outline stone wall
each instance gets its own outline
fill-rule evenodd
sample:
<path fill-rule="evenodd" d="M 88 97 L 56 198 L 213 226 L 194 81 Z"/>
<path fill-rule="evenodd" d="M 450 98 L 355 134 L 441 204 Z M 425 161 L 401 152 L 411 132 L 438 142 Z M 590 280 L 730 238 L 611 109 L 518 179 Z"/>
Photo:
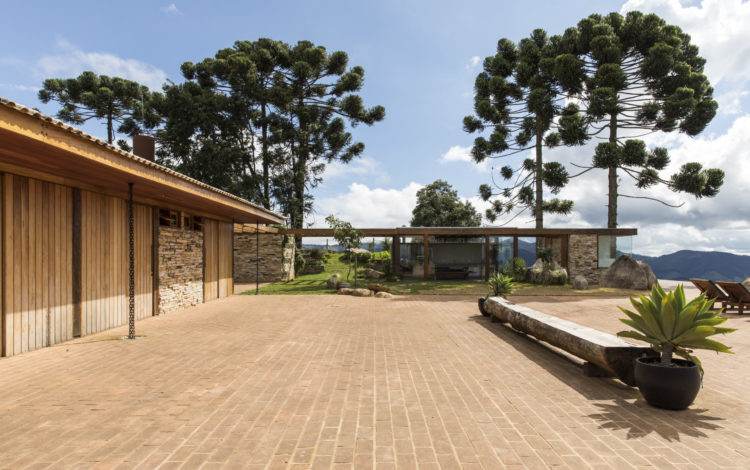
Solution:
<path fill-rule="evenodd" d="M 282 257 L 282 247 L 284 236 L 279 234 L 260 234 L 258 251 L 259 257 L 259 282 L 276 282 L 284 280 L 294 279 L 294 239 L 290 236 L 284 247 Z M 256 282 L 256 233 L 234 233 L 234 284 Z"/>
<path fill-rule="evenodd" d="M 569 279 L 571 280 L 578 275 L 582 275 L 587 279 L 589 283 L 598 284 L 600 273 L 605 270 L 598 268 L 598 235 L 581 235 L 571 234 L 569 238 L 568 256 L 569 260 Z"/>
<path fill-rule="evenodd" d="M 203 233 L 197 231 L 172 227 L 159 226 L 159 252 L 159 314 L 196 305 L 203 302 Z"/>

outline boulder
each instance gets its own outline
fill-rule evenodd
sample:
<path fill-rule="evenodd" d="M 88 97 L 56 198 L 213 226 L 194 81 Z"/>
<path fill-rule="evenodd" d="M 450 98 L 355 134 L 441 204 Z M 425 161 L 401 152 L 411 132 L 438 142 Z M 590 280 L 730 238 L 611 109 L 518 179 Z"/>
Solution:
<path fill-rule="evenodd" d="M 351 283 L 345 282 L 339 282 L 337 285 L 338 289 L 348 289 L 352 287 Z"/>
<path fill-rule="evenodd" d="M 587 290 L 588 288 L 588 283 L 587 279 L 583 276 L 582 275 L 578 275 L 573 278 L 572 283 L 572 288 L 575 290 Z"/>
<path fill-rule="evenodd" d="M 599 281 L 599 285 L 603 287 L 625 288 L 639 290 L 649 290 L 656 281 L 656 277 L 648 264 L 642 261 L 635 260 L 631 255 L 623 254 L 602 274 Z"/>
<path fill-rule="evenodd" d="M 750 289 L 750 277 L 746 278 L 745 279 L 742 283 L 746 288 Z"/>
<path fill-rule="evenodd" d="M 358 274 L 363 275 L 365 278 L 370 279 L 378 279 L 383 274 L 371 268 L 367 268 L 359 271 Z"/>
<path fill-rule="evenodd" d="M 326 284 L 328 289 L 336 289 L 338 286 L 340 276 L 341 275 L 337 273 L 327 280 Z"/>
<path fill-rule="evenodd" d="M 357 288 L 355 289 L 349 289 L 351 290 L 350 295 L 360 297 L 370 297 L 374 294 L 371 290 L 362 288 Z"/>
<path fill-rule="evenodd" d="M 377 298 L 391 298 L 394 296 L 388 292 L 380 291 L 375 294 L 376 299 Z"/>
<path fill-rule="evenodd" d="M 342 295 L 351 295 L 351 292 L 353 289 L 345 287 L 340 287 L 337 292 L 337 294 Z"/>
<path fill-rule="evenodd" d="M 531 283 L 538 284 L 545 284 L 562 285 L 567 283 L 568 277 L 567 270 L 554 261 L 550 265 L 546 270 L 542 259 L 537 259 L 533 265 L 526 269 L 526 280 Z"/>

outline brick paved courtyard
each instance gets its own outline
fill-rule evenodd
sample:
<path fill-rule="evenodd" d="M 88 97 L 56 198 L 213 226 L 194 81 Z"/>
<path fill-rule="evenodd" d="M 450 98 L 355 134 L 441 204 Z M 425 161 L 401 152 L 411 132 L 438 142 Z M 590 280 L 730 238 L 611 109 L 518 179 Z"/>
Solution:
<path fill-rule="evenodd" d="M 696 403 L 686 412 L 667 412 L 648 407 L 636 391 L 612 379 L 584 377 L 575 363 L 477 314 L 475 299 L 452 297 L 405 297 L 389 300 L 335 296 L 236 296 L 137 323 L 140 340 L 118 340 L 127 330 L 119 329 L 0 361 L 0 468 L 332 468 L 641 468 L 750 468 L 750 317 L 731 316 L 729 325 L 742 330 L 726 338 L 737 354 L 720 356 L 704 351 L 705 382 Z M 517 298 L 518 302 L 612 332 L 619 330 L 613 305 L 624 299 L 536 298 Z"/>

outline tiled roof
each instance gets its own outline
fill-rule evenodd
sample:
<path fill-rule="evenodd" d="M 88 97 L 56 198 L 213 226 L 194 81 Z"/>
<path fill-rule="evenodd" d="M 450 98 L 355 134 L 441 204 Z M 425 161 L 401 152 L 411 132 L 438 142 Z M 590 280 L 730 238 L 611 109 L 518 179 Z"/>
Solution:
<path fill-rule="evenodd" d="M 70 133 L 82 139 L 106 148 L 111 151 L 116 153 L 123 157 L 139 163 L 145 166 L 153 168 L 186 181 L 190 183 L 252 207 L 256 210 L 261 211 L 278 218 L 284 218 L 283 216 L 232 194 L 204 183 L 171 169 L 123 150 L 66 123 L 35 110 L 19 104 L 7 99 L 0 97 L 0 105 L 25 114 L 50 124 L 60 129 Z"/>

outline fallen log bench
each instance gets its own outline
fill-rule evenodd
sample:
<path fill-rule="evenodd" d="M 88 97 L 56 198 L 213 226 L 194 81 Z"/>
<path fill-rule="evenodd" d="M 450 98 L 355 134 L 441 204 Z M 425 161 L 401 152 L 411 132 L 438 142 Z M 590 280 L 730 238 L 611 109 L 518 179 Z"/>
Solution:
<path fill-rule="evenodd" d="M 501 297 L 490 297 L 484 303 L 484 309 L 493 317 L 504 323 L 509 323 L 514 329 L 527 334 L 587 361 L 584 365 L 584 372 L 591 376 L 611 375 L 631 386 L 635 386 L 634 375 L 634 362 L 636 358 L 657 355 L 651 348 L 626 341 L 616 336 L 566 320 L 539 312 L 530 308 L 515 304 Z"/>

